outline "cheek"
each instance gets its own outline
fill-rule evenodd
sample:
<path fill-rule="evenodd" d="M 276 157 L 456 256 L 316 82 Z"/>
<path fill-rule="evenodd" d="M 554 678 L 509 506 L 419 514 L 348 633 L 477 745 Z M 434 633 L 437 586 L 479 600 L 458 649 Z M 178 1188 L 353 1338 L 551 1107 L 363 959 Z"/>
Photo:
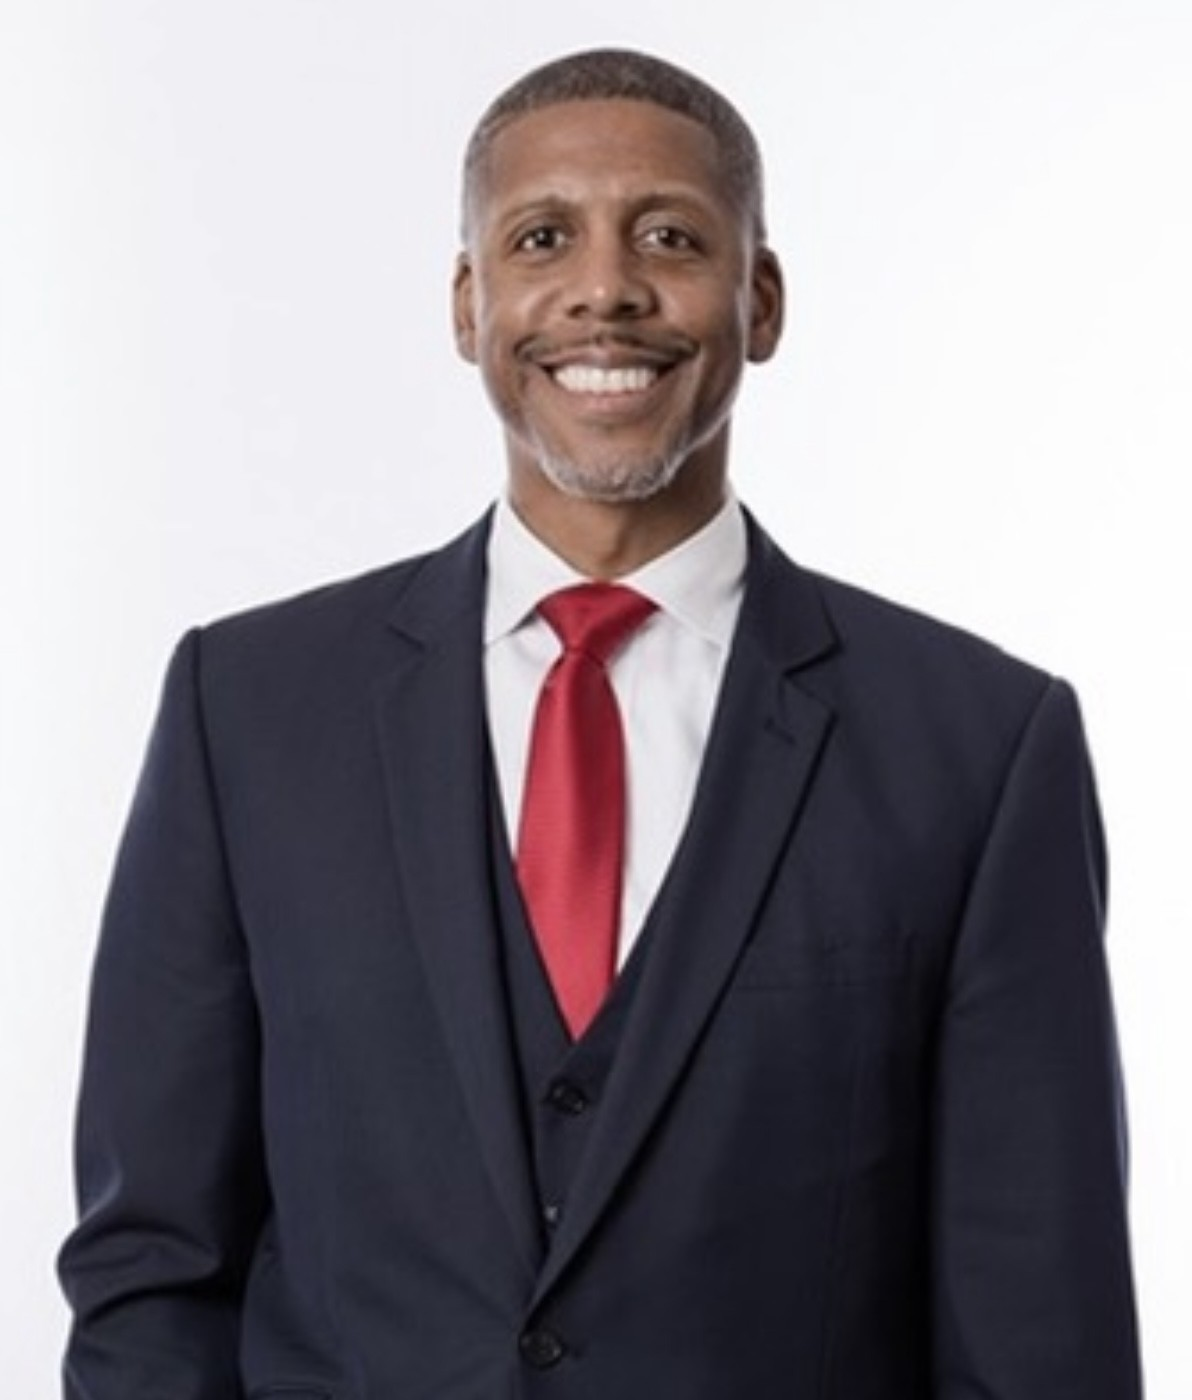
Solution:
<path fill-rule="evenodd" d="M 706 363 L 707 368 L 706 375 L 708 382 L 724 393 L 734 392 L 744 370 L 749 350 L 749 332 L 747 324 L 736 318 L 726 318 L 705 341 Z"/>
<path fill-rule="evenodd" d="M 529 280 L 505 274 L 497 276 L 489 274 L 478 277 L 475 288 L 474 303 L 477 325 L 493 337 L 506 337 L 524 333 L 541 324 L 549 312 L 552 300 L 550 289 L 537 280 Z"/>
<path fill-rule="evenodd" d="M 744 357 L 751 333 L 753 309 L 751 298 L 744 292 L 727 295 L 721 288 L 719 296 L 711 294 L 696 313 L 689 307 L 687 325 L 710 353 L 719 361 L 731 363 Z"/>
<path fill-rule="evenodd" d="M 509 427 L 524 423 L 529 411 L 527 404 L 533 393 L 533 376 L 541 372 L 519 358 L 515 350 L 516 340 L 502 329 L 490 328 L 478 335 L 476 361 L 488 401 Z"/>

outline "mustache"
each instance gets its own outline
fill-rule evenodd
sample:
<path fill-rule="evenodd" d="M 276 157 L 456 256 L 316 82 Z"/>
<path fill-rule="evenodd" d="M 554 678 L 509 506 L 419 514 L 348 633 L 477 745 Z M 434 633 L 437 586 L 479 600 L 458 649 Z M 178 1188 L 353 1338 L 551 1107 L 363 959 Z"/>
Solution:
<path fill-rule="evenodd" d="M 548 334 L 530 336 L 518 346 L 517 353 L 520 359 L 545 363 L 590 352 L 606 354 L 614 352 L 633 355 L 660 362 L 671 362 L 692 356 L 697 352 L 697 345 L 691 338 L 676 332 L 641 333 L 617 330 L 583 334 L 571 337 Z"/>

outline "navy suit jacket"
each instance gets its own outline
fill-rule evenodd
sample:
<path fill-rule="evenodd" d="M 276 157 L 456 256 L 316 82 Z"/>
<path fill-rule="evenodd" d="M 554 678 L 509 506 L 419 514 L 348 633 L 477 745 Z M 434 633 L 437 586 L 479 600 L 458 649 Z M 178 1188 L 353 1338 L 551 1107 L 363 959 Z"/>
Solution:
<path fill-rule="evenodd" d="M 1103 942 L 1103 844 L 1077 707 L 1069 687 L 976 639 L 796 567 L 754 526 L 744 603 L 687 830 L 650 916 L 648 951 L 574 1187 L 549 1249 L 544 1248 L 501 976 L 490 818 L 481 647 L 486 524 L 437 553 L 193 632 L 178 649 L 113 881 L 95 968 L 77 1147 L 82 1216 L 60 1260 L 75 1319 L 65 1367 L 70 1400 L 900 1400 L 1131 1400 L 1140 1395 L 1127 1242 L 1119 1081 Z"/>

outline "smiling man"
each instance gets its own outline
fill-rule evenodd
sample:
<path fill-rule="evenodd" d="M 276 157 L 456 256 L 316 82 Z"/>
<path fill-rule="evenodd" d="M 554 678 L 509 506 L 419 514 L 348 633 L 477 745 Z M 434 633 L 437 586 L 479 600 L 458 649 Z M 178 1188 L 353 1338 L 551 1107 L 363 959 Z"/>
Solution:
<path fill-rule="evenodd" d="M 769 359 L 779 340 L 783 297 L 778 262 L 762 240 L 759 195 L 733 189 L 731 152 L 716 132 L 688 115 L 646 101 L 596 98 L 546 106 L 485 124 L 469 160 L 465 208 L 466 241 L 456 280 L 456 324 L 461 352 L 480 364 L 489 393 L 507 431 L 510 498 L 518 514 L 566 556 L 590 565 L 592 518 L 607 530 L 642 532 L 641 543 L 594 571 L 623 573 L 686 538 L 715 514 L 724 501 L 730 414 L 745 361 Z M 559 511 L 578 501 L 639 509 L 578 513 L 572 533 Z"/>
<path fill-rule="evenodd" d="M 75 1319 L 64 1372 L 69 1400 L 531 1400 L 1134 1400 L 1140 1393 L 1127 1240 L 1120 1091 L 1102 933 L 1104 860 L 1096 800 L 1074 697 L 1067 685 L 965 634 L 796 567 L 746 514 L 728 488 L 729 422 L 745 365 L 771 357 L 782 332 L 783 278 L 765 236 L 760 159 L 736 109 L 692 75 L 642 54 L 597 50 L 536 69 L 498 99 L 481 120 L 468 150 L 453 316 L 460 353 L 477 364 L 505 434 L 508 487 L 493 512 L 445 549 L 190 633 L 177 652 L 113 883 L 97 958 L 79 1124 L 80 1221 L 60 1260 Z"/>

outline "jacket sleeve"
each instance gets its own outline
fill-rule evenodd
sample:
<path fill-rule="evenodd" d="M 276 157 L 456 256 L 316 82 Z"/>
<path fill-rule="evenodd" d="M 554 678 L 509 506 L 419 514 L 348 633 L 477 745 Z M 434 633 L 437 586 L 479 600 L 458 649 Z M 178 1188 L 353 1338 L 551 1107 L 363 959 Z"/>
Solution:
<path fill-rule="evenodd" d="M 1063 682 L 1051 682 L 1027 724 L 1004 782 L 955 947 L 940 1042 L 935 1099 L 933 1204 L 935 1395 L 943 1400 L 1134 1400 L 1141 1394 L 1127 1232 L 1125 1134 L 1113 1015 L 1103 939 L 1105 861 L 1097 802 L 1075 697 Z"/>
<path fill-rule="evenodd" d="M 66 1400 L 115 1400 L 168 1395 L 173 1400 L 240 1400 L 236 1355 L 245 1272 L 266 1203 L 258 1111 L 258 1035 L 251 982 L 223 848 L 201 717 L 198 633 L 192 633 L 180 646 L 168 673 L 161 708 L 116 864 L 94 968 L 77 1128 L 76 1161 L 80 1219 L 60 1254 L 60 1276 L 74 1315 L 64 1368 Z"/>

